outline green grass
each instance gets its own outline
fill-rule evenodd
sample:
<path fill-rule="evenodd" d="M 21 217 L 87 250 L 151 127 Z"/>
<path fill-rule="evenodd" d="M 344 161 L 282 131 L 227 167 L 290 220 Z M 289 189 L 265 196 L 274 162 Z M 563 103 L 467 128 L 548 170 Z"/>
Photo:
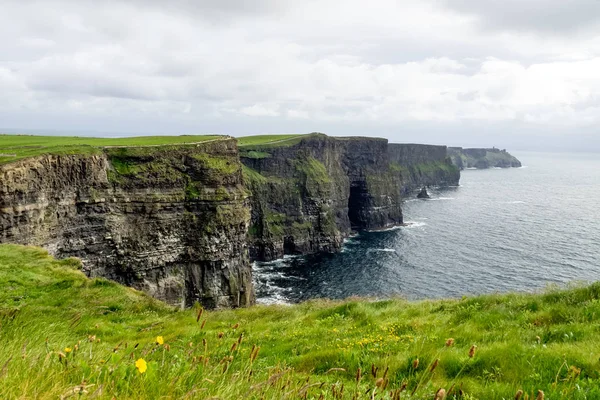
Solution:
<path fill-rule="evenodd" d="M 0 135 L 0 164 L 6 163 L 25 158 L 48 154 L 62 155 L 67 154 L 92 154 L 99 153 L 103 147 L 112 146 L 145 146 L 176 145 L 203 142 L 223 138 L 224 136 L 209 135 L 199 136 L 149 136 L 118 138 L 102 138 L 67 136 L 41 136 L 19 135 Z"/>
<path fill-rule="evenodd" d="M 451 393 L 447 398 L 476 399 L 512 399 L 519 388 L 534 399 L 539 389 L 545 391 L 545 399 L 600 399 L 600 284 L 538 294 L 493 295 L 453 300 L 410 302 L 398 299 L 380 301 L 354 300 L 339 302 L 320 300 L 293 306 L 258 306 L 246 309 L 205 312 L 198 318 L 198 308 L 178 312 L 141 293 L 103 279 L 87 279 L 78 269 L 79 263 L 72 259 L 55 261 L 41 249 L 11 245 L 0 246 L 0 399 L 52 399 L 67 398 L 96 399 L 198 399 L 202 398 L 311 399 L 432 399 L 440 387 Z M 140 373 L 134 363 L 141 358 L 147 363 L 147 371 Z M 478 346 L 473 357 L 468 356 L 472 344 Z M 444 346 L 448 338 L 454 338 L 453 346 Z M 165 339 L 163 345 L 156 343 L 158 335 Z"/>
<path fill-rule="evenodd" d="M 238 146 L 242 148 L 247 147 L 257 147 L 262 148 L 290 146 L 297 144 L 303 139 L 316 134 L 281 134 L 277 135 L 258 135 L 241 137 L 237 138 L 238 142 Z"/>

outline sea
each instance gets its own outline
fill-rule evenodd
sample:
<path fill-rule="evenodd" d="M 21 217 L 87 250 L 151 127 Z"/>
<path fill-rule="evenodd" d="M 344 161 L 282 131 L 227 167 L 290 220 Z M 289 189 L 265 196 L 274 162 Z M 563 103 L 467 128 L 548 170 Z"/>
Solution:
<path fill-rule="evenodd" d="M 513 292 L 540 292 L 552 287 L 565 287 L 584 284 L 600 280 L 600 154 L 515 153 L 523 164 L 523 168 L 475 170 L 462 171 L 459 187 L 430 188 L 430 200 L 406 198 L 403 209 L 406 226 L 378 232 L 362 232 L 346 240 L 341 253 L 304 256 L 289 256 L 272 262 L 254 263 L 253 267 L 258 303 L 268 304 L 279 303 L 290 304 L 316 298 L 342 299 L 356 296 L 374 299 L 397 298 L 413 299 L 452 298 L 482 294 Z"/>

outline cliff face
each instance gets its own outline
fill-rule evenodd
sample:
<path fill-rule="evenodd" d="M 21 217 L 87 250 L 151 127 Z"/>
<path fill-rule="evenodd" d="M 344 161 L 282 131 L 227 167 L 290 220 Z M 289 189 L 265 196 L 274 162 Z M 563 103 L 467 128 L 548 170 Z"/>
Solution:
<path fill-rule="evenodd" d="M 402 224 L 402 197 L 423 186 L 456 185 L 460 171 L 447 160 L 445 146 L 390 144 L 383 138 L 333 138 L 318 133 L 258 145 L 245 145 L 238 151 L 236 139 L 224 138 L 191 144 L 132 147 L 77 148 L 80 154 L 40 155 L 0 165 L 0 241 L 42 246 L 58 257 L 76 256 L 82 259 L 87 275 L 106 277 L 145 291 L 172 304 L 188 306 L 199 300 L 206 307 L 236 307 L 254 303 L 250 260 L 269 260 L 292 254 L 339 251 L 346 236 L 357 230 L 375 230 Z"/>
<path fill-rule="evenodd" d="M 229 139 L 189 146 L 108 148 L 98 155 L 45 155 L 0 166 L 0 241 L 43 246 L 57 257 L 76 256 L 83 260 L 86 273 L 91 276 L 104 276 L 143 290 L 172 304 L 192 305 L 196 300 L 208 307 L 232 307 L 253 304 L 254 298 L 246 240 L 246 234 L 250 218 L 247 190 L 243 186 L 242 173 L 235 139 Z"/>
<path fill-rule="evenodd" d="M 398 177 L 392 174 L 389 165 L 386 140 L 367 138 L 333 138 L 322 135 L 311 135 L 294 144 L 286 146 L 256 146 L 242 149 L 240 155 L 243 162 L 249 187 L 253 194 L 252 205 L 252 222 L 249 234 L 252 259 L 269 260 L 288 254 L 338 251 L 341 247 L 343 238 L 349 235 L 352 229 L 377 229 L 402 223 L 401 201 Z"/>
<path fill-rule="evenodd" d="M 348 236 L 353 230 L 374 230 L 402 224 L 401 197 L 423 186 L 457 185 L 461 173 L 446 159 L 446 146 L 432 146 L 388 144 L 386 139 L 366 138 L 334 138 L 318 134 L 313 134 L 291 144 L 245 146 L 241 148 L 240 156 L 245 168 L 246 181 L 252 193 L 252 219 L 249 236 L 251 258 L 258 260 L 271 260 L 289 254 L 339 251 L 343 238 Z"/>
<path fill-rule="evenodd" d="M 425 186 L 453 186 L 458 185 L 460 178 L 460 171 L 452 162 L 447 153 L 447 147 L 443 146 L 414 144 L 389 144 L 390 159 L 392 163 L 393 168 L 397 169 L 400 175 L 402 183 L 402 192 L 405 196 L 416 190 Z"/>
<path fill-rule="evenodd" d="M 502 150 L 494 148 L 490 149 L 470 148 L 465 149 L 458 147 L 448 147 L 448 152 L 453 164 L 457 166 L 459 169 L 472 168 L 482 169 L 491 168 L 500 168 L 521 167 L 521 162 L 505 150 Z"/>

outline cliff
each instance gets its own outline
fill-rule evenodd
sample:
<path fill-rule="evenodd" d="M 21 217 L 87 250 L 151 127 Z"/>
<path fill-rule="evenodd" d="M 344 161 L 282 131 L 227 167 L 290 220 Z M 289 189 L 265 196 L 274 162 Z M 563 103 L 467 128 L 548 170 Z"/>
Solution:
<path fill-rule="evenodd" d="M 448 147 L 448 154 L 453 164 L 457 166 L 459 169 L 472 168 L 482 169 L 491 168 L 500 168 L 521 167 L 521 162 L 505 150 L 502 150 L 494 148 L 490 149 L 476 148 L 468 148 L 464 149 L 460 147 Z"/>
<path fill-rule="evenodd" d="M 390 144 L 385 139 L 361 137 L 335 138 L 320 134 L 240 138 L 239 150 L 237 140 L 227 137 L 198 137 L 103 139 L 4 136 L 0 151 L 0 242 L 42 246 L 59 258 L 74 256 L 82 258 L 84 271 L 90 277 L 103 276 L 144 291 L 171 304 L 189 306 L 198 301 L 208 308 L 245 306 L 254 302 L 250 260 L 273 260 L 284 255 L 340 251 L 344 239 L 354 231 L 382 229 L 403 224 L 402 198 L 423 186 L 457 185 L 460 176 L 458 169 L 447 161 L 446 147 L 409 144 Z"/>
<path fill-rule="evenodd" d="M 460 178 L 460 171 L 452 162 L 447 153 L 448 151 L 446 146 L 415 144 L 399 144 L 391 143 L 389 147 L 390 160 L 393 168 L 400 173 L 402 185 L 402 194 L 407 195 L 425 186 L 453 186 L 458 185 Z"/>
<path fill-rule="evenodd" d="M 318 133 L 287 142 L 268 145 L 240 146 L 240 155 L 244 168 L 246 180 L 252 193 L 252 221 L 249 233 L 251 257 L 260 260 L 276 259 L 286 254 L 311 253 L 322 251 L 335 252 L 341 248 L 343 238 L 349 235 L 352 229 L 374 229 L 402 223 L 401 200 L 398 179 L 388 179 L 390 175 L 386 140 L 366 138 L 354 139 L 336 139 Z"/>
<path fill-rule="evenodd" d="M 103 276 L 145 291 L 172 304 L 192 305 L 196 300 L 209 307 L 232 307 L 253 304 L 254 298 L 246 240 L 246 234 L 249 221 L 248 193 L 244 187 L 235 138 L 223 138 L 191 145 L 132 147 L 107 147 L 77 154 L 45 154 L 0 165 L 0 241 L 43 246 L 57 257 L 77 256 L 83 260 L 85 272 L 90 276 Z"/>
<path fill-rule="evenodd" d="M 434 146 L 390 144 L 384 139 L 359 137 L 349 138 L 328 137 L 319 133 L 263 144 L 251 140 L 249 145 L 240 145 L 240 156 L 248 186 L 252 193 L 252 213 L 249 241 L 251 259 L 271 260 L 287 254 L 300 254 L 338 251 L 341 247 L 343 239 L 356 230 L 376 230 L 402 224 L 402 197 L 423 186 L 457 185 L 461 173 L 446 159 L 446 146 Z"/>

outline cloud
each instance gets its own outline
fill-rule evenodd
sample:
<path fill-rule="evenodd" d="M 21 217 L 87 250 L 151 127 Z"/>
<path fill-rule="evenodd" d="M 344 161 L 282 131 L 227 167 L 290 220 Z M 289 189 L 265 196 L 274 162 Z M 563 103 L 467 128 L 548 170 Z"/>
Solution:
<path fill-rule="evenodd" d="M 600 35 L 584 35 L 575 27 L 590 28 L 596 23 L 595 2 L 575 1 L 568 11 L 556 0 L 521 2 L 507 0 L 501 9 L 490 2 L 425 0 L 420 2 L 374 1 L 367 7 L 359 0 L 290 1 L 286 0 L 234 1 L 109 1 L 105 2 L 48 0 L 43 2 L 7 0 L 0 18 L 0 115 L 6 126 L 31 126 L 33 120 L 42 128 L 59 128 L 72 126 L 96 128 L 100 120 L 104 130 L 168 131 L 241 133 L 275 131 L 322 130 L 330 133 L 386 135 L 412 141 L 444 137 L 440 132 L 450 132 L 467 142 L 493 131 L 485 126 L 510 124 L 534 142 L 533 132 L 559 126 L 566 136 L 600 124 L 599 100 Z M 569 35 L 547 35 L 551 25 Z M 559 17 L 559 10 L 565 17 L 556 23 L 546 22 Z"/>
<path fill-rule="evenodd" d="M 531 32 L 539 31 L 548 34 L 559 34 L 575 32 L 600 25 L 600 2 L 596 0 L 512 0 L 492 1 L 470 0 L 442 0 L 446 6 L 463 14 L 472 15 L 478 17 L 481 28 L 505 30 L 513 30 Z"/>

